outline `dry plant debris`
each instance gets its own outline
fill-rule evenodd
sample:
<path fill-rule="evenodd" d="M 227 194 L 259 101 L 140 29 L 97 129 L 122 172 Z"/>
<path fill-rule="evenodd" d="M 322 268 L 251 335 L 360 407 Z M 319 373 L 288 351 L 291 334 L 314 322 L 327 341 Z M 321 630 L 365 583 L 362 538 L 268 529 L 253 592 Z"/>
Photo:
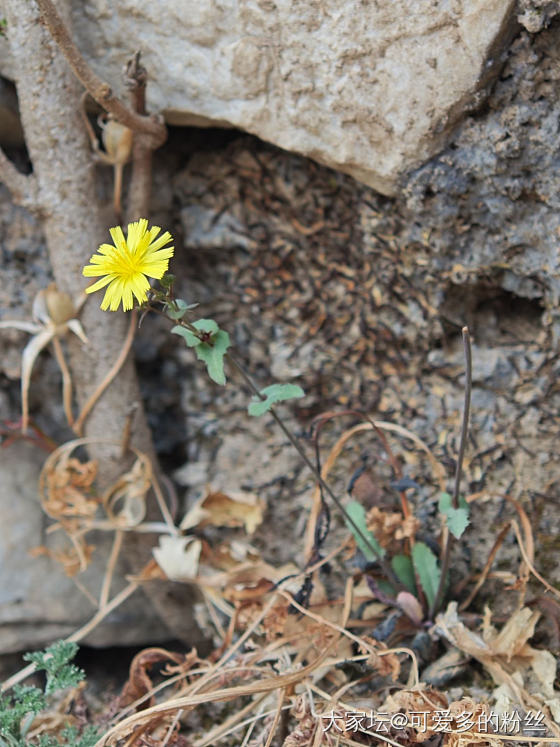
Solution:
<path fill-rule="evenodd" d="M 439 617 L 431 635 L 438 635 L 483 665 L 499 688 L 480 700 L 464 691 L 456 698 L 420 681 L 418 656 L 410 641 L 425 628 L 421 603 L 410 592 L 400 592 L 393 613 L 407 624 L 392 627 L 391 645 L 370 634 L 390 614 L 387 605 L 376 600 L 369 583 L 371 571 L 350 570 L 347 563 L 357 552 L 350 536 L 301 572 L 294 564 L 277 566 L 266 562 L 248 540 L 262 522 L 264 506 L 257 494 L 227 494 L 209 489 L 175 527 L 161 502 L 160 546 L 153 551 L 157 564 L 143 570 L 145 579 L 171 578 L 189 583 L 199 590 L 206 611 L 205 624 L 213 628 L 214 649 L 208 656 L 151 648 L 140 652 L 131 664 L 129 679 L 109 716 L 102 716 L 104 727 L 96 747 L 123 745 L 209 747 L 213 745 L 291 745 L 299 747 L 390 744 L 399 747 L 434 743 L 454 747 L 497 746 L 511 741 L 551 743 L 560 739 L 557 723 L 560 701 L 554 686 L 556 663 L 551 653 L 530 645 L 540 613 L 521 605 L 500 630 L 491 624 L 489 610 L 481 621 L 482 634 L 474 631 L 468 617 L 460 618 L 454 602 Z M 142 529 L 143 512 L 138 510 L 150 489 L 159 490 L 145 456 L 137 452 L 132 467 L 102 497 L 95 494 L 96 463 L 80 461 L 73 453 L 87 441 L 81 438 L 51 453 L 41 476 L 44 508 L 85 557 L 87 528 L 104 525 L 116 534 Z M 386 548 L 396 545 L 399 550 L 414 540 L 417 521 L 403 512 L 370 506 L 367 524 Z M 343 431 L 322 468 L 327 477 L 349 440 L 375 427 L 402 437 L 428 455 L 431 451 L 411 433 L 387 423 L 366 424 Z M 527 591 L 527 575 L 533 566 L 534 546 L 530 525 L 521 506 L 511 498 L 524 532 L 517 530 L 524 557 L 511 592 L 522 600 Z M 508 712 L 517 713 L 522 724 L 536 712 L 542 713 L 546 732 L 504 731 Z M 324 570 L 335 561 L 345 564 L 347 575 L 344 590 Z M 440 467 L 431 454 L 435 486 L 440 487 Z M 308 522 L 314 525 L 318 518 L 312 511 Z M 391 451 L 393 461 L 403 458 Z"/>

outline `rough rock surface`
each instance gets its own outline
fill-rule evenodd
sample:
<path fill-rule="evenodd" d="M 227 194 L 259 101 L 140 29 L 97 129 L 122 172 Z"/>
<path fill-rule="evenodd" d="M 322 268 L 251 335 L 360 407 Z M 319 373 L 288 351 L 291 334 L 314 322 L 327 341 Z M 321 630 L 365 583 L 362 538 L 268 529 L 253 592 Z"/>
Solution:
<path fill-rule="evenodd" d="M 425 439 L 452 478 L 462 399 L 462 351 L 457 330 L 467 321 L 474 335 L 474 385 L 471 438 L 466 467 L 465 490 L 484 492 L 453 568 L 464 575 L 480 571 L 493 540 L 493 527 L 506 516 L 503 493 L 517 498 L 529 513 L 537 548 L 537 565 L 553 583 L 558 583 L 560 467 L 557 445 L 560 367 L 554 318 L 558 295 L 558 197 L 560 193 L 558 123 L 560 18 L 553 19 L 549 28 L 535 35 L 520 33 L 486 107 L 470 114 L 445 151 L 403 182 L 404 198 L 385 199 L 351 179 L 247 137 L 228 143 L 229 133 L 175 130 L 156 158 L 153 220 L 174 232 L 177 250 L 174 266 L 180 296 L 201 303 L 200 313 L 215 317 L 228 329 L 259 384 L 296 378 L 308 397 L 285 411 L 302 434 L 316 413 L 337 407 L 358 407 L 407 427 Z M 160 454 L 169 474 L 173 473 L 188 503 L 206 487 L 255 491 L 268 499 L 267 528 L 255 541 L 274 562 L 300 554 L 312 483 L 270 420 L 248 422 L 244 413 L 248 395 L 232 375 L 232 387 L 214 387 L 190 352 L 176 343 L 162 319 L 147 317 L 135 345 L 144 398 Z M 48 271 L 39 229 L 27 214 L 5 204 L 0 213 L 4 261 L 2 280 L 4 316 L 27 315 L 35 287 L 46 284 Z M 45 352 L 34 379 L 39 394 L 32 405 L 33 416 L 50 429 L 60 413 L 57 368 Z M 401 444 L 406 473 L 421 484 L 413 499 L 417 515 L 433 529 L 436 525 L 433 481 L 425 461 Z M 342 495 L 354 470 L 366 462 L 384 476 L 379 443 L 366 439 L 357 442 L 332 479 Z M 10 416 L 18 412 L 17 366 L 22 340 L 13 336 L 0 381 Z M 510 537 L 497 558 L 511 571 L 521 556 Z M 508 596 L 495 580 L 496 602 Z M 325 453 L 346 423 L 325 441 Z"/>
<path fill-rule="evenodd" d="M 558 122 L 560 118 L 560 23 L 557 17 L 547 29 L 533 37 L 523 31 L 514 42 L 507 61 L 486 108 L 467 118 L 447 148 L 410 177 L 403 186 L 408 214 L 408 237 L 410 242 L 426 244 L 436 250 L 438 265 L 450 288 L 459 286 L 500 287 L 525 298 L 539 300 L 549 311 L 549 321 L 556 320 L 560 293 L 560 143 L 558 137 Z"/>
<path fill-rule="evenodd" d="M 93 604 L 62 571 L 59 565 L 47 557 L 32 557 L 32 550 L 47 545 L 51 550 L 57 548 L 57 536 L 45 532 L 50 522 L 42 512 L 38 502 L 37 484 L 40 468 L 46 455 L 30 444 L 18 443 L 5 450 L 0 465 L 0 649 L 5 653 L 39 647 L 71 634 L 95 614 L 96 609 Z M 171 635 L 152 610 L 143 595 L 139 593 L 120 606 L 86 640 L 93 645 L 134 645 L 151 639 L 166 640 Z M 107 554 L 98 552 L 86 573 L 80 576 L 80 582 L 98 593 Z M 118 567 L 116 574 L 120 579 L 124 578 L 124 568 Z M 6 392 L 1 392 L 0 404 L 6 406 Z M 103 545 L 106 538 L 97 536 L 98 544 Z M 114 592 L 120 589 L 118 580 Z"/>
<path fill-rule="evenodd" d="M 352 175 L 384 193 L 393 194 L 398 176 L 439 151 L 459 117 L 484 99 L 492 71 L 501 64 L 500 55 L 515 21 L 514 0 L 386 0 L 369 4 L 358 0 L 341 2 L 251 0 L 201 3 L 196 0 L 171 0 L 163 4 L 147 0 L 125 0 L 116 4 L 103 0 L 74 1 L 73 21 L 77 43 L 97 72 L 118 89 L 125 60 L 140 46 L 151 78 L 149 97 L 151 109 L 164 111 L 170 124 L 215 124 L 236 127 L 293 152 L 297 152 Z M 9 63 L 3 63 L 3 73 L 9 74 Z"/>

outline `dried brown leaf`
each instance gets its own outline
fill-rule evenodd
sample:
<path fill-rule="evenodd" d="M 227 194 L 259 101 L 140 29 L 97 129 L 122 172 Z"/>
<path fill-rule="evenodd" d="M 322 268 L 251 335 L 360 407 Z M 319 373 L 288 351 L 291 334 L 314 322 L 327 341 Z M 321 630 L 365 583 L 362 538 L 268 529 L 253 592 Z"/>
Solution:
<path fill-rule="evenodd" d="M 138 452 L 137 457 L 131 469 L 121 476 L 105 493 L 103 497 L 103 504 L 109 518 L 114 524 L 116 528 L 131 528 L 141 523 L 146 513 L 146 497 L 152 483 L 152 466 L 148 457 Z"/>
<path fill-rule="evenodd" d="M 547 706 L 552 713 L 555 720 L 560 713 L 560 694 L 553 688 L 556 674 L 556 661 L 549 651 L 533 649 L 527 641 L 533 634 L 535 625 L 540 613 L 523 608 L 514 613 L 499 633 L 491 624 L 489 609 L 486 613 L 481 636 L 469 630 L 459 618 L 457 614 L 457 603 L 451 602 L 444 614 L 438 615 L 436 622 L 439 629 L 448 640 L 461 650 L 480 661 L 499 687 L 500 696 L 531 710 L 542 710 L 546 713 Z M 547 718 L 547 724 L 556 734 L 560 735 L 560 730 L 552 720 Z"/>
<path fill-rule="evenodd" d="M 154 665 L 163 662 L 171 662 L 176 665 L 181 666 L 185 661 L 185 656 L 162 648 L 154 648 L 145 649 L 137 654 L 132 660 L 129 671 L 129 678 L 124 687 L 119 700 L 119 707 L 123 708 L 141 698 L 153 688 L 153 684 L 148 672 Z M 154 704 L 153 696 L 139 705 L 137 711 L 146 708 Z"/>
<path fill-rule="evenodd" d="M 254 494 L 237 492 L 227 495 L 221 492 L 209 492 L 186 514 L 181 523 L 181 529 L 186 530 L 196 526 L 203 527 L 209 525 L 235 527 L 244 526 L 248 534 L 252 534 L 262 521 L 263 517 L 264 504 L 260 498 Z"/>
<path fill-rule="evenodd" d="M 30 550 L 31 557 L 46 556 L 61 564 L 65 573 L 69 577 L 73 577 L 86 569 L 90 562 L 95 546 L 83 542 L 74 544 L 65 550 L 54 550 L 44 546 L 39 546 Z"/>

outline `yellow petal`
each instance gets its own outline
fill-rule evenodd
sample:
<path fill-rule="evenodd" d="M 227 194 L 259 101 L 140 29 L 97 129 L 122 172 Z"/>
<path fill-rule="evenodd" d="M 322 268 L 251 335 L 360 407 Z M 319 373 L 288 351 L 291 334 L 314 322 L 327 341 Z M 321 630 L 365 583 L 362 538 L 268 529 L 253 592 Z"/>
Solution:
<path fill-rule="evenodd" d="M 114 276 L 108 275 L 101 278 L 97 281 L 85 289 L 85 293 L 91 293 L 101 289 L 104 287 L 114 279 Z"/>

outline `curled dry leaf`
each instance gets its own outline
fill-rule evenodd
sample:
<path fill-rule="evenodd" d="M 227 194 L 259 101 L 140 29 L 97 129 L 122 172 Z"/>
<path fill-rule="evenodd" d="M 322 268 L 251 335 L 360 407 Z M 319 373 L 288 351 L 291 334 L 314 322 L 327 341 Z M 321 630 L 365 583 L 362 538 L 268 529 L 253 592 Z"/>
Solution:
<path fill-rule="evenodd" d="M 119 700 L 119 707 L 124 708 L 145 695 L 154 687 L 147 671 L 155 665 L 164 662 L 171 662 L 178 666 L 183 665 L 186 656 L 161 648 L 153 647 L 141 651 L 133 658 L 129 670 L 129 678 L 125 684 Z M 138 706 L 138 711 L 154 704 L 153 695 Z"/>
<path fill-rule="evenodd" d="M 99 506 L 99 502 L 92 494 L 92 486 L 96 476 L 98 467 L 97 462 L 92 460 L 84 462 L 70 456 L 72 452 L 56 450 L 44 465 L 39 480 L 39 492 L 43 509 L 51 518 L 62 522 L 66 518 L 93 518 Z"/>
<path fill-rule="evenodd" d="M 434 723 L 436 717 L 434 713 L 448 708 L 448 702 L 446 696 L 437 690 L 429 689 L 419 690 L 400 690 L 388 696 L 384 702 L 377 710 L 388 714 L 405 713 L 408 717 L 408 725 L 407 730 L 410 743 L 423 743 L 439 732 Z M 393 736 L 401 742 L 397 731 Z M 419 714 L 423 715 L 421 719 L 417 719 Z M 424 724 L 424 714 L 426 714 L 426 720 Z"/>
<path fill-rule="evenodd" d="M 199 500 L 185 516 L 182 521 L 180 527 L 183 530 L 211 525 L 233 527 L 244 526 L 248 534 L 252 534 L 262 521 L 264 506 L 263 501 L 257 496 L 251 493 L 234 493 L 227 495 L 221 492 L 210 492 Z"/>
<path fill-rule="evenodd" d="M 58 522 L 58 527 L 63 529 L 74 546 L 68 550 L 52 551 L 45 548 L 41 552 L 61 562 L 69 575 L 75 575 L 77 564 L 82 571 L 89 564 L 94 547 L 86 543 L 85 536 L 96 517 L 101 501 L 96 495 L 94 483 L 98 468 L 97 461 L 81 461 L 72 455 L 75 450 L 90 443 L 89 439 L 83 438 L 67 442 L 51 453 L 44 464 L 39 477 L 39 496 L 43 509 L 48 516 Z M 105 494 L 102 500 L 109 517 L 117 528 L 125 529 L 136 526 L 144 518 L 146 495 L 151 485 L 152 473 L 151 462 L 143 453 L 133 449 L 137 458 L 132 468 L 115 483 Z"/>
<path fill-rule="evenodd" d="M 374 505 L 367 513 L 367 527 L 372 533 L 383 548 L 395 552 L 399 552 L 401 541 L 414 536 L 420 526 L 420 521 L 413 516 L 406 518 L 399 512 L 388 512 Z"/>
<path fill-rule="evenodd" d="M 250 544 L 241 540 L 234 539 L 210 546 L 207 542 L 203 544 L 203 556 L 205 564 L 214 568 L 224 570 L 231 570 L 246 562 L 257 562 L 261 560 L 261 556 L 257 549 Z"/>
<path fill-rule="evenodd" d="M 114 524 L 116 528 L 129 529 L 140 524 L 146 513 L 146 497 L 152 483 L 152 470 L 151 461 L 143 454 L 137 451 L 137 458 L 131 469 L 119 478 L 105 493 L 103 497 L 103 505 L 109 518 Z"/>
<path fill-rule="evenodd" d="M 99 506 L 99 502 L 93 493 L 93 485 L 97 472 L 97 462 L 93 461 L 82 462 L 71 455 L 75 447 L 71 442 L 57 449 L 49 455 L 41 471 L 39 479 L 39 496 L 43 510 L 51 518 L 55 520 L 71 540 L 72 546 L 66 549 L 54 550 L 45 547 L 36 549 L 35 554 L 46 555 L 61 563 L 66 574 L 71 577 L 84 570 L 89 564 L 94 548 L 86 542 L 82 528 L 94 518 Z"/>
<path fill-rule="evenodd" d="M 394 653 L 384 653 L 385 645 L 381 642 L 375 640 L 368 637 L 367 640 L 370 646 L 379 650 L 369 654 L 367 661 L 367 665 L 373 669 L 381 676 L 385 677 L 390 676 L 393 681 L 397 681 L 400 673 L 401 665 L 398 656 Z"/>
<path fill-rule="evenodd" d="M 95 546 L 86 544 L 85 541 L 76 542 L 70 547 L 64 550 L 53 550 L 44 546 L 39 546 L 30 550 L 31 557 L 46 556 L 61 564 L 65 573 L 69 577 L 73 577 L 86 569 L 90 562 Z"/>
<path fill-rule="evenodd" d="M 486 614 L 481 635 L 469 630 L 458 617 L 456 602 L 451 602 L 444 614 L 437 615 L 436 623 L 439 631 L 455 646 L 480 662 L 497 683 L 502 703 L 505 694 L 511 703 L 516 703 L 529 710 L 544 710 L 549 708 L 555 721 L 560 717 L 560 694 L 554 687 L 556 672 L 556 661 L 549 651 L 535 649 L 527 642 L 532 636 L 540 613 L 526 608 L 519 609 L 513 614 L 500 632 L 491 625 L 489 610 Z M 551 719 L 547 719 L 547 724 L 556 735 L 560 735 L 560 729 Z"/>

